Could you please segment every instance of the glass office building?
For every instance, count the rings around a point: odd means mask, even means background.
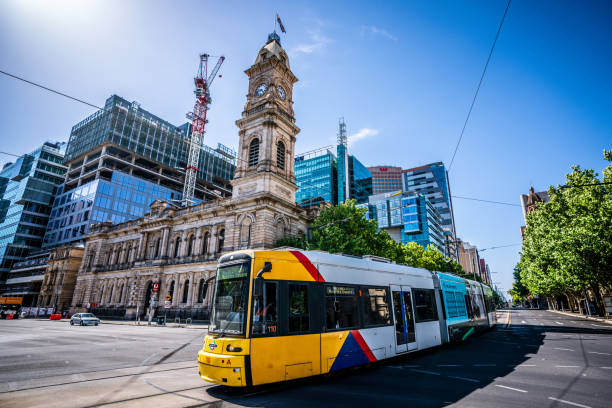
[[[333,153],[329,150],[323,149],[299,156],[295,158],[295,169],[296,183],[298,187],[296,194],[296,200],[297,204],[304,207],[308,207],[325,202],[336,204],[337,200],[336,180],[337,176],[336,161]]]
[[[342,203],[348,199],[354,199],[358,203],[364,203],[368,201],[368,197],[372,194],[372,176],[369,170],[358,160],[353,156],[348,154],[347,146],[341,144],[337,146],[337,172],[338,176],[337,181],[337,187],[338,203]]]
[[[108,221],[118,223],[140,217],[149,210],[149,206],[155,199],[178,202],[182,199],[185,166],[187,158],[187,138],[192,130],[189,124],[177,127],[142,109],[139,104],[114,95],[107,99],[104,110],[95,113],[73,127],[67,149],[65,162],[68,167],[63,185],[59,188],[45,236],[43,246],[49,248],[80,241],[87,235],[91,224]],[[234,174],[236,153],[219,143],[217,150],[204,145],[201,150],[195,193],[195,202],[231,195],[230,181]]]
[[[63,181],[66,168],[63,164],[63,155],[58,144],[47,142],[31,153],[21,156],[13,163],[6,164],[0,173],[0,292],[6,292],[11,278],[9,273],[15,264],[23,260],[31,254],[40,250],[51,211],[54,196],[58,187]],[[25,282],[22,278],[21,283]]]
[[[437,162],[414,168],[403,170],[403,191],[412,191],[424,195],[437,210],[442,218],[442,224],[445,230],[449,232],[453,238],[456,237],[452,201],[448,174],[442,162]]]
[[[402,167],[386,166],[376,166],[374,167],[368,167],[368,169],[371,173],[372,177],[372,186],[373,190],[372,194],[378,194],[393,191],[397,191],[402,189]]]
[[[155,200],[180,201],[182,197],[181,193],[142,179],[114,170],[110,180],[97,179],[66,192],[59,188],[51,213],[51,217],[44,240],[45,247],[61,245],[80,240],[89,233],[89,225],[103,222],[120,223],[143,216],[149,209],[150,204]]]
[[[445,232],[441,225],[442,220],[440,215],[436,209],[425,196],[414,193],[398,191],[369,196],[369,213],[377,222],[379,229],[385,229],[394,240],[403,244],[413,241],[426,248],[431,243],[444,254],[448,253],[445,249],[446,241]]]

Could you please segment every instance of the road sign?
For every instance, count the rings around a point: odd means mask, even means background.
[[[153,285],[153,291],[154,293],[158,292],[159,288],[159,282],[154,282]]]
[[[166,301],[170,301],[172,300],[172,296],[169,294],[167,294],[166,297]]]
[[[171,301],[167,300],[166,299],[164,306],[165,309],[167,309],[171,308]]]

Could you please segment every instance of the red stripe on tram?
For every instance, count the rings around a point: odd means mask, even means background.
[[[288,251],[292,254],[299,260],[316,282],[325,282],[322,276],[318,270],[310,261],[305,255],[298,251]]]
[[[377,360],[367,344],[358,330],[352,330],[351,332],[353,336],[362,350],[363,350],[366,356],[370,362],[373,362]]]

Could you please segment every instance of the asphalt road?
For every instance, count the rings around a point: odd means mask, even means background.
[[[310,407],[318,406],[509,407],[607,407],[612,405],[612,325],[545,311],[527,311],[499,312],[500,324],[496,329],[468,339],[464,343],[419,353],[365,368],[351,370],[335,375],[246,390],[235,390],[203,383],[198,377],[195,356],[202,343],[205,329],[110,325],[91,327],[71,327],[65,322],[37,321],[0,321],[0,407],[34,407],[151,406],[155,407],[220,406]],[[506,325],[508,313],[512,313],[510,323]]]

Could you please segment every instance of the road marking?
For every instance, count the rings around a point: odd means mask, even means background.
[[[610,326],[603,325],[593,324],[592,325],[592,326],[599,327],[610,328]]]
[[[522,320],[521,323],[525,324],[528,323],[524,320]]]
[[[591,354],[607,355],[612,355],[611,353],[599,352],[587,352]]]
[[[567,351],[573,351],[571,352],[575,351],[572,349],[563,348],[554,347],[554,349],[558,350]]]
[[[529,391],[519,389],[506,386],[502,385],[496,385],[498,384],[494,385],[501,388],[503,388],[519,392],[526,393]]]
[[[563,323],[556,321],[554,322],[558,324],[560,325],[563,325]]]
[[[494,367],[497,365],[495,364],[473,364],[474,367]]]
[[[554,367],[561,368],[578,368],[581,366],[571,366],[561,365],[557,365]]]
[[[472,382],[481,382],[478,380],[469,378],[454,376],[447,376],[450,378],[461,380]]]
[[[612,367],[599,367],[602,369],[612,369]]]
[[[439,364],[436,366],[441,367],[459,367],[462,365],[456,364]]]
[[[566,404],[583,408],[592,408],[589,406],[577,403],[552,397],[548,397],[548,399],[555,401],[561,402]]]
[[[532,364],[521,364],[516,367],[535,367],[538,365]],[[511,366],[513,366],[512,364]]]
[[[412,371],[427,374],[440,376],[442,374],[434,372],[425,370],[413,369],[410,370]]]

